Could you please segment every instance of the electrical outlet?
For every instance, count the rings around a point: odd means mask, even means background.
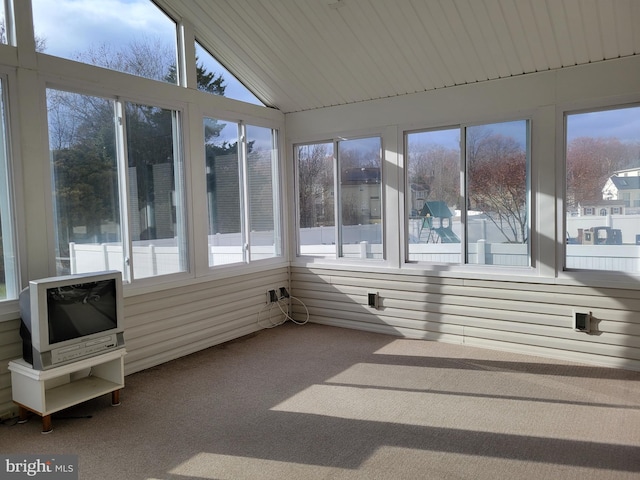
[[[380,293],[377,292],[373,293],[368,293],[368,305],[373,308],[378,309],[379,307],[379,294]]]
[[[277,294],[275,289],[271,289],[266,291],[266,302],[267,304],[275,302],[278,300]]]
[[[582,312],[574,310],[573,313],[573,326],[574,330],[583,332],[590,333],[591,329],[591,324],[592,312]]]

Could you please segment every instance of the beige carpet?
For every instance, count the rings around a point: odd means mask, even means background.
[[[300,326],[289,323],[127,377],[120,407],[111,407],[108,395],[54,415],[52,434],[42,435],[38,417],[23,425],[0,425],[0,453],[78,454],[80,479],[280,479],[640,479],[640,374],[446,344],[405,339],[311,324]]]

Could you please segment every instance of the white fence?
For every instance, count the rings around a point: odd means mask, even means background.
[[[181,272],[188,270],[185,259],[181,259],[179,248],[175,245],[160,246],[153,244],[146,245],[134,245],[132,253],[134,278],[144,278],[159,275]],[[106,270],[116,270],[123,271],[125,264],[122,246],[117,244],[80,244],[70,243],[69,273],[82,273]],[[209,245],[209,266],[216,266],[235,263],[241,263],[245,261],[243,247],[234,245]],[[258,245],[251,247],[250,254],[252,260],[256,260],[275,257],[278,253],[274,245]]]
[[[566,245],[566,267],[572,269],[579,269],[621,271],[633,273],[640,272],[640,246],[632,245]],[[70,244],[70,259],[71,273],[79,273],[112,269],[121,270],[125,267],[121,246],[116,245]],[[180,255],[176,246],[163,246],[148,245],[133,247],[134,264],[134,278],[141,278],[183,271],[187,268],[181,266]],[[493,244],[481,241],[469,246],[469,263],[510,266],[526,266],[530,263],[526,244]],[[461,260],[461,244],[411,244],[409,249],[411,261],[460,264]],[[210,265],[216,266],[244,262],[242,246],[210,246],[209,251]],[[382,258],[383,252],[382,244],[361,243],[343,245],[343,256],[349,258]],[[304,245],[300,247],[302,256],[334,257],[336,253],[336,245]],[[256,246],[251,249],[252,260],[275,257],[276,253],[273,245],[269,246]]]
[[[588,228],[596,226],[608,226],[622,230],[623,245],[586,245],[566,244],[566,267],[572,269],[604,270],[640,273],[640,245],[635,245],[636,236],[640,234],[640,215],[620,215],[604,217],[567,217],[567,231],[572,237],[577,236],[578,228]],[[182,259],[175,240],[167,239],[133,245],[134,273],[136,279],[186,270],[186,260]],[[500,243],[491,227],[487,227],[487,239],[468,244],[468,262],[472,264],[515,266],[527,266],[529,262],[528,245]],[[124,266],[122,247],[117,244],[71,244],[70,245],[70,273],[78,273],[110,269],[122,270]],[[378,224],[369,225],[347,226],[342,228],[342,255],[348,258],[383,259],[382,226]],[[410,226],[409,257],[411,261],[460,264],[464,262],[461,243],[416,243],[418,221],[412,220]],[[209,265],[215,266],[245,262],[241,234],[218,234],[209,236]],[[300,230],[300,255],[331,258],[336,256],[335,227],[319,227]],[[280,255],[273,231],[251,232],[251,261]],[[453,221],[453,232],[460,233],[460,223]]]

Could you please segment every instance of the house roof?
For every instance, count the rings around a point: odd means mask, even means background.
[[[618,190],[633,190],[640,189],[640,177],[636,176],[626,176],[622,177],[614,176],[610,178],[612,182]]]
[[[625,207],[626,203],[624,200],[611,200],[599,199],[591,202],[587,201],[583,202],[580,206],[583,208],[587,208],[591,207],[593,208],[608,207]]]
[[[640,2],[627,0],[576,1],[571,0],[198,0],[154,0],[177,20],[183,19],[186,26],[195,30],[198,41],[263,102],[286,113],[389,97],[603,61],[640,53]]]
[[[425,203],[420,213],[421,216],[425,216],[429,215],[436,218],[450,218],[453,216],[450,209],[444,201],[430,201]]]

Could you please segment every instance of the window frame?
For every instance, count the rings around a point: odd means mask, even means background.
[[[194,270],[194,262],[192,232],[190,228],[192,215],[190,204],[190,173],[187,159],[184,124],[188,105],[178,101],[169,102],[150,97],[117,95],[105,89],[97,89],[87,88],[74,82],[61,82],[45,78],[43,82],[43,98],[45,107],[43,122],[47,130],[42,140],[47,153],[46,180],[46,196],[53,199],[52,172],[50,159],[49,124],[46,108],[46,93],[49,89],[106,99],[114,102],[115,108],[114,116],[119,117],[119,124],[115,130],[116,152],[116,161],[118,169],[118,194],[120,205],[120,214],[123,256],[123,281],[128,286],[141,287],[192,278]],[[181,202],[183,206],[183,227],[185,238],[179,241],[185,248],[184,271],[134,278],[132,257],[133,249],[133,240],[131,236],[131,214],[128,201],[130,197],[129,188],[127,139],[125,105],[128,103],[138,104],[171,111],[175,113],[176,119],[172,124],[173,140],[173,150],[179,154],[179,158],[174,158],[174,170],[176,162],[180,164],[182,168],[180,179],[182,183]],[[55,255],[55,208],[52,201],[50,206],[51,210],[47,216],[48,228],[48,242],[50,255],[49,270],[58,276]]]
[[[533,155],[531,147],[532,143],[533,121],[532,114],[518,116],[512,116],[483,119],[471,122],[461,122],[457,124],[445,124],[421,128],[407,128],[402,130],[404,167],[404,210],[403,214],[404,230],[404,266],[412,268],[427,268],[469,272],[476,271],[482,272],[491,271],[513,274],[523,273],[529,275],[536,267],[536,259],[534,254],[535,232],[534,184],[533,180],[535,168]],[[490,265],[475,263],[469,263],[468,230],[468,186],[469,182],[467,148],[467,128],[495,125],[525,121],[526,135],[526,179],[527,239],[527,266],[512,265]],[[459,205],[465,208],[460,208],[461,235],[460,262],[456,263],[437,262],[409,260],[409,249],[408,212],[410,212],[409,197],[406,193],[409,189],[408,148],[408,136],[413,133],[434,132],[459,128],[460,150],[459,166],[460,170],[460,184]]]
[[[556,106],[556,156],[558,160],[556,166],[556,175],[559,180],[556,185],[557,213],[557,220],[556,229],[559,233],[556,247],[557,269],[557,275],[560,280],[567,282],[576,282],[589,285],[610,287],[615,285],[621,288],[628,288],[637,289],[637,283],[640,278],[640,272],[633,272],[596,269],[580,269],[567,267],[567,242],[568,237],[567,218],[567,179],[568,119],[570,115],[601,112],[630,108],[640,108],[640,94],[619,96],[614,98],[564,103]]]
[[[21,256],[22,246],[21,241],[24,237],[25,228],[23,220],[15,213],[22,210],[22,198],[18,194],[17,186],[22,184],[20,153],[20,145],[15,132],[14,117],[11,113],[17,106],[13,85],[17,84],[16,72],[0,67],[0,82],[2,82],[2,95],[0,99],[4,107],[0,110],[1,120],[4,130],[0,135],[4,136],[4,149],[5,163],[1,168],[0,178],[7,189],[4,195],[6,203],[2,208],[3,213],[9,217],[4,219],[2,241],[10,246],[11,255],[13,259],[10,281],[6,281],[8,274],[5,268],[5,284],[13,285],[7,288],[7,297],[0,300],[0,322],[6,314],[13,312],[17,306],[18,295],[20,291],[21,279],[26,263],[25,259]],[[5,263],[4,254],[1,261]],[[5,238],[6,232],[9,238]]]
[[[302,259],[313,262],[322,262],[348,264],[353,263],[365,265],[373,265],[387,262],[386,234],[387,230],[387,203],[385,188],[387,184],[385,168],[385,135],[377,131],[351,135],[339,136],[317,140],[291,142],[293,164],[295,207],[295,255],[297,259]],[[341,165],[339,148],[340,142],[357,140],[375,139],[379,139],[380,145],[380,200],[381,248],[381,258],[359,258],[344,256],[342,241],[342,191],[340,178],[341,172]],[[316,145],[320,144],[331,144],[333,149],[332,167],[333,171],[334,209],[334,226],[335,250],[332,255],[322,256],[305,255],[301,254],[300,209],[299,197],[300,192],[298,147]]]
[[[403,166],[404,173],[403,180],[404,184],[403,191],[405,192],[403,205],[404,207],[403,223],[404,231],[404,260],[403,258],[404,265],[413,265],[418,266],[422,265],[452,267],[460,266],[465,264],[462,260],[465,256],[465,229],[461,219],[461,243],[460,255],[461,261],[456,263],[444,262],[436,262],[413,260],[409,258],[410,253],[409,242],[409,224],[408,219],[412,210],[411,201],[409,170],[409,135],[434,132],[457,129],[459,133],[458,180],[460,191],[458,197],[459,204],[463,201],[462,193],[463,189],[464,169],[463,147],[464,143],[462,138],[463,130],[461,124],[455,124],[421,129],[407,129],[402,131],[402,146],[404,163]]]
[[[205,177],[206,167],[206,150],[204,140],[204,122],[206,118],[237,125],[240,219],[240,229],[242,257],[241,261],[215,265],[211,265],[209,261],[209,249],[208,234],[210,225],[207,205],[197,216],[204,219],[201,224],[207,226],[201,231],[193,233],[198,236],[206,235],[202,245],[194,255],[198,258],[195,269],[205,275],[216,275],[220,272],[257,265],[268,265],[272,263],[280,263],[286,259],[287,245],[285,231],[285,215],[283,211],[283,183],[282,179],[283,163],[282,154],[283,150],[282,125],[276,125],[275,122],[265,121],[248,115],[241,119],[236,118],[224,112],[216,112],[210,109],[203,109],[200,113],[200,129],[198,133],[202,150],[202,154],[199,160],[192,161],[192,169],[198,167],[198,171],[202,173],[202,191],[206,198],[207,190]],[[278,254],[267,258],[251,259],[251,220],[249,191],[247,139],[247,127],[254,127],[271,130],[272,145],[275,150],[275,158],[272,158],[272,199],[274,206],[274,240],[275,248]],[[204,265],[200,267],[200,258],[205,258]],[[205,92],[199,94],[217,97]]]

